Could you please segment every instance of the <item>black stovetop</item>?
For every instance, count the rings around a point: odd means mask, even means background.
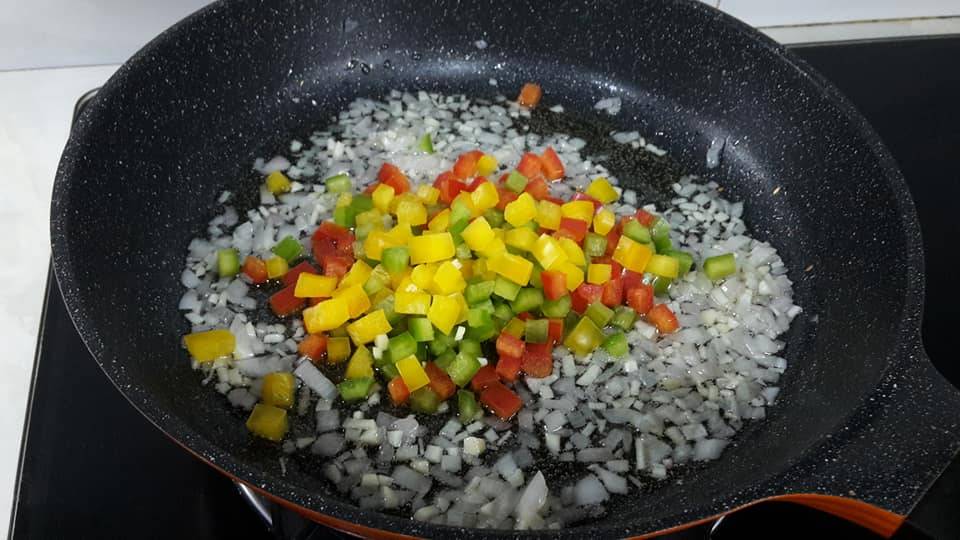
[[[281,532],[269,530],[231,482],[175,445],[139,415],[107,380],[82,343],[69,318],[52,276],[48,280],[10,530],[11,538],[55,538],[63,537],[272,538]],[[919,211],[927,260],[927,293],[923,332],[928,353],[942,373],[960,387],[960,366],[955,363],[948,337],[960,321],[951,301],[953,248],[956,226],[954,202],[960,200],[960,168],[954,163],[960,144],[960,71],[953,59],[960,58],[960,37],[868,42],[795,47],[795,51],[835,83],[872,123],[902,168]],[[870,537],[862,530],[794,505],[772,503],[740,516],[726,519],[714,536],[730,538],[771,530],[769,523],[788,524],[795,533],[799,527],[808,536],[827,532],[847,538]],[[276,524],[285,523],[290,537],[330,537],[330,532],[306,527],[290,515],[274,516]],[[709,534],[709,525],[684,533],[683,538],[706,538]],[[958,519],[952,513],[941,519]]]

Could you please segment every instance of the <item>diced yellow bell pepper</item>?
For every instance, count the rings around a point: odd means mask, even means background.
[[[584,272],[580,267],[568,262],[564,262],[557,265],[552,269],[565,273],[567,288],[570,292],[574,290],[582,284],[584,280]]]
[[[280,171],[274,171],[268,175],[265,183],[267,188],[272,194],[276,195],[289,192],[292,186],[290,180]]]
[[[407,268],[402,272],[395,274],[390,274],[390,285],[393,290],[399,290],[404,281],[410,280],[411,269]]]
[[[546,234],[542,234],[537,240],[531,250],[531,252],[543,268],[551,270],[557,265],[567,261],[568,258],[565,252],[556,239]]]
[[[485,154],[477,160],[476,167],[476,172],[478,176],[488,176],[497,170],[498,163],[495,157],[489,154]]]
[[[417,186],[416,193],[417,198],[425,205],[433,205],[437,203],[440,193],[439,189],[427,184]]]
[[[443,232],[448,230],[450,223],[450,217],[451,213],[449,209],[445,209],[434,216],[435,217],[428,222],[428,230],[435,232]]]
[[[499,193],[492,182],[487,181],[480,184],[470,195],[474,205],[481,213],[496,206],[499,201]]]
[[[385,300],[393,295],[393,291],[387,288],[383,288],[371,297],[371,303],[375,306],[379,305]]]
[[[411,280],[420,290],[428,290],[431,288],[433,281],[433,277],[438,266],[435,262],[428,264],[420,264],[413,268],[411,274]]]
[[[413,239],[413,233],[410,224],[406,223],[399,223],[386,233],[387,239],[393,243],[393,245],[400,246],[407,244],[412,237]]]
[[[495,237],[490,243],[481,250],[476,252],[489,259],[495,258],[501,254],[506,252],[506,246],[503,240]]]
[[[587,195],[589,195],[604,204],[607,204],[617,200],[619,196],[616,191],[607,179],[603,177],[596,177],[591,183],[586,190]]]
[[[475,251],[480,251],[490,243],[496,236],[486,219],[482,216],[476,218],[462,231],[461,235],[469,247]]]
[[[265,404],[288,409],[293,405],[296,386],[293,374],[288,372],[274,372],[264,376],[261,393],[261,401]]]
[[[350,269],[343,277],[337,287],[344,288],[357,284],[362,285],[366,283],[372,273],[373,269],[368,264],[362,260],[357,260],[352,264]]]
[[[334,298],[345,300],[348,307],[349,318],[355,318],[366,312],[372,306],[368,296],[361,285],[357,284],[349,287],[337,290],[334,294]]]
[[[383,219],[383,213],[374,208],[356,215],[355,220],[357,225],[366,225],[373,224],[382,227]]]
[[[616,222],[616,217],[614,213],[607,209],[602,209],[594,216],[593,227],[595,233],[605,236],[612,230]]]
[[[246,422],[246,426],[250,432],[257,436],[276,442],[280,442],[286,434],[288,427],[287,411],[285,409],[261,403],[257,403]]]
[[[509,230],[505,232],[504,239],[506,245],[525,251],[530,251],[536,243],[538,236],[534,231],[526,227],[522,227]]]
[[[337,284],[337,278],[334,276],[325,276],[304,272],[298,276],[294,292],[294,296],[301,298],[327,298],[332,296]]]
[[[340,297],[326,300],[304,310],[303,315],[304,322],[307,332],[312,334],[335,329],[345,323],[349,318],[349,306],[345,298]]]
[[[424,369],[415,355],[411,355],[407,357],[399,360],[395,364],[395,365],[405,385],[410,392],[415,391],[429,384],[430,380]]]
[[[473,200],[471,192],[462,191],[456,196],[451,204],[451,207],[459,202],[465,206],[470,212],[470,217],[478,217],[482,212],[476,206]]]
[[[389,185],[380,183],[371,194],[371,196],[374,207],[383,212],[389,212],[391,202],[392,202],[395,196],[395,189]]]
[[[538,204],[536,220],[540,227],[550,230],[559,230],[562,215],[560,206],[550,201],[542,200]]]
[[[395,288],[395,292],[422,292],[420,288],[414,283],[411,277],[412,275],[412,270],[407,270],[403,275],[401,280]]]
[[[522,337],[524,333],[526,322],[518,318],[512,318],[504,327],[504,331],[518,338]]]
[[[414,237],[409,240],[408,245],[411,265],[443,261],[452,258],[455,254],[456,250],[452,235],[448,232],[430,235]]]
[[[507,204],[505,208],[504,215],[505,220],[511,225],[518,228],[538,216],[538,208],[536,200],[528,193],[524,192],[515,200]]]
[[[427,221],[427,211],[424,205],[414,197],[403,197],[397,206],[396,213],[398,222],[408,224],[414,226],[425,224]]]
[[[473,275],[473,260],[467,259],[465,260],[461,259],[457,259],[460,264],[460,271],[462,275],[465,280],[469,280]]]
[[[439,294],[447,295],[462,291],[466,288],[466,283],[460,270],[454,262],[450,261],[446,261],[439,266],[434,274],[432,290]]]
[[[458,293],[451,295],[434,295],[429,309],[427,315],[432,324],[445,334],[449,335],[459,318],[461,309],[461,304],[457,297],[458,295],[462,300],[462,295]]]
[[[431,294],[424,292],[405,292],[397,291],[394,296],[394,308],[397,313],[413,315],[427,315],[431,302]]]
[[[286,259],[277,256],[273,256],[266,261],[267,273],[269,279],[276,279],[281,277],[286,274],[289,269],[289,265]]]
[[[651,258],[654,253],[647,245],[636,242],[623,234],[620,238],[613,255],[613,259],[625,268],[634,272],[641,273],[644,271]]]
[[[470,307],[462,293],[457,293],[452,295],[457,303],[460,307],[459,314],[456,321],[456,325],[467,321]]]
[[[393,247],[399,244],[391,241],[384,231],[375,229],[369,233],[364,241],[363,246],[365,256],[370,259],[377,260],[381,259],[383,250],[388,247]]]
[[[566,237],[562,237],[558,239],[558,243],[567,256],[567,260],[573,264],[580,266],[584,266],[587,264],[585,255],[581,247],[574,241]]]
[[[528,283],[533,270],[533,263],[530,261],[520,256],[507,253],[502,253],[497,258],[493,259],[488,262],[488,267],[498,274],[509,280],[522,286],[526,286]]]
[[[336,208],[346,207],[351,205],[353,198],[350,193],[341,193],[337,200]]]
[[[373,367],[373,357],[369,350],[364,345],[359,345],[348,363],[345,371],[344,378],[349,379],[370,378],[374,376]]]
[[[651,257],[645,269],[648,272],[666,278],[673,279],[679,276],[679,260],[670,256],[659,254],[654,254]]]
[[[612,273],[612,267],[608,264],[589,264],[587,272],[587,282],[593,284],[602,285],[611,279]]]
[[[392,327],[386,318],[384,311],[381,309],[372,312],[348,325],[347,330],[348,334],[356,345],[362,345],[373,341],[379,334],[386,334],[392,330]]]
[[[576,219],[586,222],[589,226],[592,222],[594,211],[594,206],[592,202],[584,200],[576,200],[565,203],[561,207],[561,217]]]
[[[236,344],[235,336],[229,331],[225,329],[216,329],[212,330],[191,333],[184,336],[183,341],[190,355],[199,362],[209,362],[221,357],[231,355],[234,351]]]
[[[350,338],[346,337],[329,337],[327,343],[327,361],[331,363],[339,363],[349,358],[351,351]]]

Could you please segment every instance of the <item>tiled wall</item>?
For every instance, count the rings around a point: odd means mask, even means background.
[[[183,17],[206,4],[206,0],[0,0],[0,70],[117,63],[122,62],[156,34]],[[756,26],[774,26],[859,20],[960,15],[960,0],[703,0]]]

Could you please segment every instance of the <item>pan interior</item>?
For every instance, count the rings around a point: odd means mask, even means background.
[[[510,96],[527,80],[543,85],[547,103],[561,103],[579,122],[576,129],[636,130],[670,153],[672,163],[610,163],[621,181],[655,197],[665,195],[663,178],[678,169],[720,182],[731,199],[746,202],[746,220],[756,237],[771,241],[781,254],[795,283],[795,301],[805,309],[788,335],[788,366],[780,399],[764,421],[748,424],[718,461],[685,471],[682,483],[666,482],[637,504],[623,499],[612,505],[603,525],[636,532],[700,517],[732,503],[759,480],[777,475],[822,441],[857,406],[898,351],[908,283],[908,245],[890,176],[855,122],[823,95],[817,83],[751,35],[708,9],[686,3],[560,3],[547,14],[534,2],[514,2],[496,7],[454,3],[428,13],[412,2],[324,3],[251,2],[218,3],[158,39],[117,73],[81,120],[60,166],[53,209],[54,264],[70,310],[92,352],[121,391],[160,428],[224,469],[302,505],[350,519],[361,514],[341,503],[320,477],[295,462],[283,477],[276,447],[249,438],[241,418],[220,395],[200,386],[178,342],[187,327],[177,310],[183,256],[189,240],[203,231],[220,192],[254,190],[253,158],[270,155],[293,137],[329,125],[334,114],[356,97],[381,97],[394,88],[491,97],[501,90]],[[614,95],[624,100],[620,115],[596,120],[595,101]],[[715,137],[727,139],[720,168],[705,169],[705,151]],[[382,526],[415,532],[409,521],[386,519]],[[483,37],[491,46],[479,51],[472,42]]]

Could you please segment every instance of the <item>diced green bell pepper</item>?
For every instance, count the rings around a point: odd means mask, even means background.
[[[351,185],[350,177],[344,173],[326,178],[324,182],[327,192],[332,193],[342,193],[350,191]]]
[[[334,222],[342,227],[349,228],[354,228],[356,224],[355,218],[356,212],[351,206],[344,206],[334,209]]]
[[[435,337],[435,333],[432,323],[425,317],[411,317],[407,319],[408,330],[413,338],[419,343],[425,342],[429,343],[433,341]]]
[[[382,263],[384,268],[391,274],[399,274],[408,268],[409,260],[409,252],[407,247],[399,246],[382,249]]]
[[[461,243],[456,245],[455,256],[459,259],[463,260],[473,258],[473,253],[469,247],[466,243]]]
[[[703,262],[703,269],[708,278],[713,281],[717,281],[727,277],[736,272],[736,264],[735,257],[732,253],[728,253],[708,258]]]
[[[419,140],[417,145],[417,149],[428,154],[434,154],[434,148],[431,135],[429,133],[425,133]]]
[[[355,401],[366,398],[373,384],[374,380],[368,376],[363,378],[351,379],[345,380],[338,385],[339,392],[344,401]]]
[[[484,217],[490,226],[495,228],[500,227],[505,223],[505,219],[503,211],[493,208],[488,210],[484,213]]]
[[[395,364],[389,362],[379,367],[384,376],[387,380],[391,380],[400,374],[398,369],[397,369]]]
[[[647,243],[651,242],[651,234],[650,230],[642,225],[638,221],[631,219],[625,221],[623,225],[622,234],[635,241],[641,243]]]
[[[605,339],[602,345],[605,350],[611,355],[615,357],[621,357],[626,355],[629,350],[625,334],[622,332],[616,332]]]
[[[658,253],[662,253],[672,248],[672,243],[669,236],[670,226],[668,222],[662,218],[658,218],[652,227],[651,234],[654,244]]]
[[[688,253],[673,249],[668,249],[663,254],[677,259],[679,263],[679,277],[681,277],[688,273],[691,269],[693,264],[693,257]]]
[[[437,356],[434,361],[436,365],[445,371],[451,363],[452,363],[456,356],[455,352],[451,350],[448,350]]]
[[[485,341],[492,338],[498,334],[498,329],[496,324],[492,322],[493,323],[474,327],[468,327],[465,336],[478,341]]]
[[[292,236],[288,235],[281,240],[273,247],[271,251],[278,256],[283,258],[290,262],[294,260],[301,255],[303,248],[302,244],[297,239]]]
[[[592,232],[587,234],[584,240],[584,253],[591,257],[598,257],[603,256],[606,251],[607,245],[607,238],[598,234]]]
[[[481,343],[477,340],[467,338],[462,340],[461,340],[458,347],[460,352],[468,354],[476,358],[477,357],[481,356],[482,348]]]
[[[475,356],[460,351],[446,370],[452,381],[460,387],[466,386],[481,367],[480,363]]]
[[[464,292],[464,297],[468,304],[472,306],[481,302],[488,300],[494,289],[495,282],[491,280],[468,284]]]
[[[474,328],[484,326],[490,326],[493,324],[491,312],[480,307],[469,308],[467,323],[470,328]]]
[[[501,276],[497,276],[493,290],[493,294],[498,296],[506,300],[512,301],[516,299],[521,287],[521,286]]]
[[[368,195],[354,195],[351,202],[350,206],[354,209],[356,214],[371,210],[373,206],[372,198]]]
[[[595,323],[597,327],[602,328],[608,324],[613,317],[614,313],[609,307],[600,302],[594,302],[588,306],[583,314]]]
[[[404,332],[389,339],[388,349],[391,360],[394,363],[399,360],[415,354],[417,350],[417,343],[413,336],[408,332]]]
[[[546,343],[548,341],[549,331],[549,319],[530,319],[525,322],[524,338],[526,342],[538,344]]]
[[[411,393],[409,397],[409,401],[410,407],[414,412],[428,414],[435,414],[441,401],[438,395],[427,385]]]
[[[515,313],[530,312],[542,306],[544,300],[544,296],[541,289],[531,287],[527,287],[521,289],[511,303],[511,308]]]
[[[540,309],[544,316],[551,318],[563,318],[570,312],[572,304],[572,300],[569,295],[565,295],[555,300],[544,300],[544,301]]]
[[[381,308],[384,312],[385,317],[392,326],[399,324],[403,320],[405,316],[396,312],[394,306],[394,297],[392,295],[385,298],[374,307],[374,311]]]
[[[610,322],[610,324],[626,331],[628,331],[632,329],[636,319],[636,311],[627,306],[620,306],[615,309],[614,315]]]
[[[584,316],[580,320],[567,336],[564,341],[564,345],[574,353],[579,356],[584,356],[592,352],[603,343],[605,337],[601,331],[593,321],[588,317]]]
[[[217,265],[218,273],[221,278],[234,276],[238,273],[240,268],[239,255],[237,249],[228,248],[224,249],[218,250],[217,255]]]
[[[458,413],[459,421],[464,425],[471,423],[481,415],[481,410],[473,392],[461,389],[457,391]]]
[[[494,317],[502,322],[506,322],[513,318],[513,313],[508,304],[494,302]]]
[[[504,183],[505,187],[518,194],[522,193],[528,183],[528,179],[524,175],[517,171],[511,171]]]

